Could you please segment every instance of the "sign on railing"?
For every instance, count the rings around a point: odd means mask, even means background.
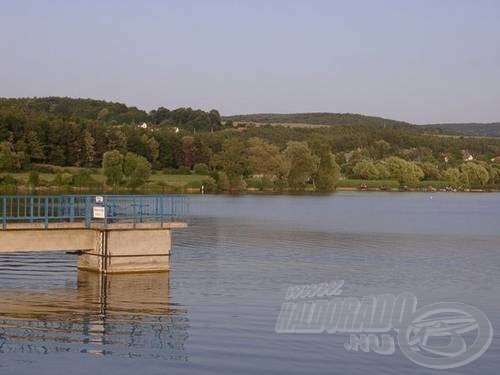
[[[93,218],[104,219],[105,219],[106,215],[105,214],[105,207],[103,206],[94,206],[93,209]]]

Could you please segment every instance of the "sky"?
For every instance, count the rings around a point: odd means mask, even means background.
[[[467,122],[500,122],[500,0],[355,0],[333,1],[255,0],[251,1],[207,0],[136,0],[49,0],[0,0],[0,97],[55,96],[87,97],[121,102],[148,110],[163,106],[170,109],[183,106],[208,110],[216,107],[223,115],[251,113],[346,112],[386,117],[416,123]]]

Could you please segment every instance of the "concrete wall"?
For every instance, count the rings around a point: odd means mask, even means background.
[[[29,230],[12,230],[0,231],[0,253],[15,252],[50,251],[65,251],[86,250],[95,248],[96,238],[97,231],[86,229],[33,229]]]

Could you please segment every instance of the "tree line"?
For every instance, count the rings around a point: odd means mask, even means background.
[[[122,104],[86,99],[56,98],[0,99],[0,172],[29,171],[44,165],[69,167],[102,168],[110,186],[140,187],[153,172],[162,170],[171,173],[197,173],[207,175],[207,189],[242,191],[250,180],[265,189],[276,189],[332,191],[340,178],[355,178],[371,180],[396,180],[403,186],[422,181],[444,180],[457,187],[486,187],[500,184],[499,164],[490,160],[500,155],[500,140],[495,138],[454,137],[427,134],[416,127],[395,122],[381,124],[372,118],[363,123],[363,116],[356,115],[354,124],[348,125],[349,116],[342,117],[339,125],[328,127],[296,127],[261,125],[224,121],[216,110],[206,111],[181,108],[171,110],[161,107],[148,113]],[[296,117],[301,120],[310,115]]]

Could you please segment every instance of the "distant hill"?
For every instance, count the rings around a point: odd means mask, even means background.
[[[107,122],[115,121],[118,123],[125,123],[145,121],[149,116],[146,112],[135,107],[129,107],[124,104],[104,101],[102,100],[62,97],[44,97],[38,98],[0,98],[0,111],[10,110],[21,111],[27,115],[34,114],[43,114],[49,116],[75,120],[101,120]]]
[[[424,125],[420,126],[424,129],[433,131],[438,133],[449,134],[455,134],[471,136],[481,136],[496,137],[500,137],[500,121],[495,123],[455,123],[433,124]]]
[[[181,127],[201,129],[212,129],[220,126],[220,119],[217,111],[206,112],[189,108],[181,108],[170,110],[161,107],[148,113],[136,107],[123,104],[101,100],[63,97],[5,98],[0,98],[0,115],[11,113],[22,114],[30,118],[41,118],[70,120],[75,121],[98,120],[103,123],[129,124],[134,123],[151,122],[156,124],[165,123]],[[325,126],[361,126],[373,129],[373,127],[394,128],[404,128],[429,133],[474,136],[500,137],[500,122],[492,123],[455,123],[416,125],[405,122],[379,117],[348,113],[338,113],[319,112],[315,113],[293,113],[289,114],[271,113],[264,113],[228,116],[224,116],[221,120],[262,124],[285,125],[296,127],[306,127],[318,125]]]
[[[494,123],[453,123],[437,124],[415,125],[406,122],[366,115],[346,113],[335,113],[320,112],[316,113],[294,113],[290,114],[270,113],[264,113],[228,116],[223,116],[223,120],[231,120],[237,122],[242,122],[262,124],[276,124],[304,126],[322,125],[323,126],[365,126],[402,127],[417,129],[417,130],[439,134],[444,134],[474,136],[479,136],[500,137],[500,122]]]
[[[262,113],[258,114],[252,114],[228,116],[223,117],[223,120],[230,120],[238,122],[249,122],[271,124],[298,124],[321,125],[368,125],[391,126],[402,126],[407,127],[412,125],[409,123],[378,117],[347,113],[295,113],[289,114],[267,113]]]

